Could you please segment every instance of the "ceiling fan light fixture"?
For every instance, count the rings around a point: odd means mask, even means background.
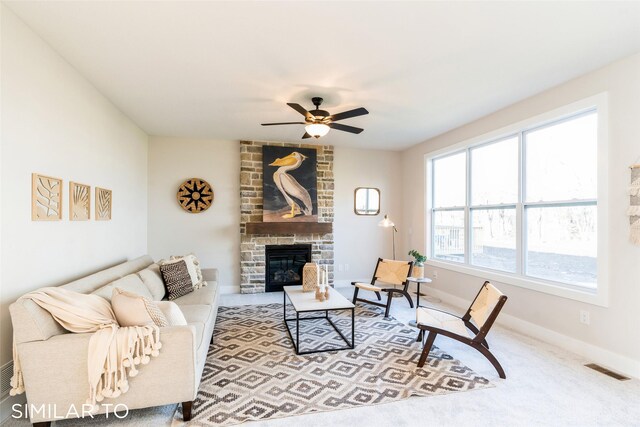
[[[306,132],[310,135],[316,138],[318,138],[324,136],[329,132],[330,128],[328,125],[320,123],[313,123],[315,124],[310,124],[305,127]]]

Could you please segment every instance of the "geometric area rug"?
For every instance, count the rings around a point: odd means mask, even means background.
[[[192,409],[192,420],[187,426],[226,426],[245,422],[388,403],[415,396],[428,396],[493,387],[491,383],[434,346],[424,368],[418,368],[417,363],[421,350],[420,343],[416,342],[417,330],[393,319],[384,320],[382,310],[377,307],[361,304],[356,307],[356,349],[296,356],[284,325],[282,304],[219,307],[212,345],[210,346],[198,394]],[[300,341],[302,350],[344,346],[344,342],[323,319],[301,322]],[[351,339],[350,312],[330,312],[330,316],[347,338]],[[180,405],[173,423],[179,425],[182,418]],[[295,322],[291,322],[292,333],[295,337]],[[295,314],[289,306],[288,317]]]

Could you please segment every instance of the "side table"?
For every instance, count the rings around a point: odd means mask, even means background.
[[[425,277],[421,278],[412,277],[408,277],[406,281],[416,283],[417,287],[416,294],[416,309],[420,307],[419,298],[420,300],[420,287],[422,283],[430,283],[433,281],[430,279]],[[410,327],[411,326],[416,327],[418,323],[414,320],[413,320],[408,323]]]

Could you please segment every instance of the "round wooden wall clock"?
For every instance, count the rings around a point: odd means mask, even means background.
[[[177,194],[177,199],[182,208],[189,213],[199,213],[208,209],[211,205],[213,201],[214,195],[213,191],[209,183],[204,180],[197,178],[191,178],[182,183],[179,188]]]

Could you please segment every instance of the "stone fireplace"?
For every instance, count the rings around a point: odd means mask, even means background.
[[[241,244],[240,252],[241,276],[240,293],[260,293],[266,291],[265,286],[267,277],[266,254],[267,245],[310,245],[311,261],[328,266],[329,274],[329,282],[333,283],[334,245],[332,226],[334,215],[333,203],[334,199],[333,147],[313,144],[295,144],[271,142],[240,141],[241,170],[240,174],[241,218],[240,224]],[[296,223],[289,226],[278,223],[262,223],[262,145],[272,145],[299,148],[317,149],[317,177],[318,223]]]

